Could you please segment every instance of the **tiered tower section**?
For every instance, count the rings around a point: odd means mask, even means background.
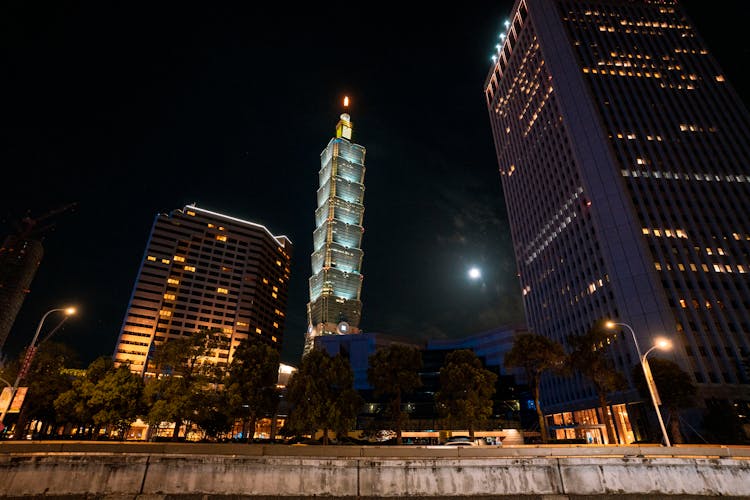
[[[336,127],[336,135],[321,154],[321,167],[319,173],[319,188],[317,192],[317,208],[315,212],[316,228],[313,234],[314,250],[312,254],[312,275],[309,281],[310,300],[307,307],[308,323],[304,352],[308,353],[313,348],[315,337],[323,335],[359,333],[362,304],[360,298],[363,277],[361,271],[363,253],[361,249],[364,207],[365,147],[351,142],[353,128],[349,114],[343,113]]]

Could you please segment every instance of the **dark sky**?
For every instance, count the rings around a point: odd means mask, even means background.
[[[80,315],[56,335],[79,350],[84,361],[112,353],[154,216],[189,203],[266,225],[273,234],[287,234],[295,244],[282,358],[296,365],[302,348],[320,152],[333,134],[343,94],[351,97],[356,142],[367,147],[364,250],[363,329],[417,338],[460,337],[524,319],[502,195],[482,90],[494,44],[513,2],[471,1],[441,9],[407,10],[402,5],[329,3],[301,8],[278,1],[278,7],[208,2],[194,6],[58,2],[45,5],[9,0],[0,6],[0,35],[5,86],[0,113],[1,234],[28,211],[34,216],[69,201],[78,202],[76,211],[56,218],[56,228],[45,236],[46,255],[5,348],[12,355],[27,343],[45,310],[70,303],[79,305]],[[740,34],[748,17],[744,1],[723,1],[721,12],[701,0],[688,0],[684,4],[738,91],[748,103],[750,46]],[[466,271],[474,264],[483,270],[482,280],[469,281]]]

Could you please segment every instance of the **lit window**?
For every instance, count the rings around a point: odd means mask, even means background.
[[[181,256],[177,255],[176,254],[173,258],[174,261],[177,262],[185,262],[185,258]]]
[[[228,289],[219,287],[217,289],[217,293],[226,294],[228,294]]]
[[[681,229],[677,229],[676,232],[677,237],[680,238],[687,238],[687,235],[685,231]]]
[[[277,294],[274,292],[271,294],[273,298],[277,298]]]
[[[264,284],[268,284],[270,282],[265,278],[262,279],[262,280]]]
[[[273,322],[273,326],[276,328],[280,327],[279,326],[277,322]]]
[[[196,215],[195,212],[188,210],[187,213],[187,215],[191,216],[195,216]]]
[[[744,266],[738,264],[737,267],[739,273],[746,273]]]
[[[713,255],[713,252],[711,248],[706,248],[706,251],[707,255]]]
[[[175,300],[176,298],[175,294],[167,293],[166,293],[163,295],[164,299],[169,300]]]
[[[226,229],[222,226],[220,226],[217,228],[221,231],[223,231]]]
[[[178,279],[172,278],[168,278],[167,283],[170,284],[175,285],[179,285],[180,281]]]
[[[211,223],[208,223],[207,226],[209,228],[215,228],[215,225]]]
[[[274,286],[272,287],[275,292],[278,292],[278,287],[276,286]]]
[[[725,80],[723,76],[724,75],[717,75],[715,78],[717,82],[724,82]]]
[[[148,255],[150,256],[147,256],[147,260],[151,261],[155,261],[157,260],[156,257],[152,256]]]
[[[649,228],[642,228],[642,232],[645,236],[646,235],[650,234],[650,232]]]
[[[236,321],[236,326],[241,327],[245,327],[249,326],[248,323],[243,322],[239,321],[237,323]]]
[[[257,334],[262,334],[262,330],[261,329],[256,327],[255,331],[256,331]]]
[[[690,269],[693,271],[697,271],[697,266],[693,263],[690,264]]]
[[[277,342],[277,337],[273,336],[271,337],[273,342]]]
[[[197,269],[193,266],[184,266],[184,270],[191,272],[195,272],[196,270]]]
[[[228,327],[224,327],[222,331],[224,332],[222,333],[231,334],[233,332],[232,328]]]
[[[172,315],[172,311],[163,309],[159,311],[160,316],[165,317],[169,317]]]
[[[653,232],[654,236],[661,237],[661,230],[657,229],[653,229]]]
[[[657,271],[661,271],[662,269],[661,263],[657,262],[654,263],[655,268]]]
[[[713,267],[714,271],[719,273],[723,273],[724,271],[720,264],[714,264]]]
[[[276,263],[279,267],[280,266],[282,265],[281,261],[277,260]]]
[[[216,237],[216,241],[217,240],[225,242],[227,241],[227,237],[223,235],[217,235]]]
[[[680,301],[679,302],[682,308],[687,308],[686,301],[684,299],[680,299]]]
[[[165,264],[170,264],[170,260],[168,259],[161,259],[161,262]]]

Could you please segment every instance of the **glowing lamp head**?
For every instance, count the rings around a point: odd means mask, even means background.
[[[349,105],[349,97],[345,95],[343,103],[344,107],[348,107]]]
[[[672,341],[668,339],[663,337],[660,337],[655,339],[655,343],[656,347],[662,350],[669,350],[673,347]]]
[[[470,269],[469,268],[468,275],[470,278],[475,280],[480,278],[481,276],[481,272],[478,268],[474,267]]]
[[[608,329],[614,329],[616,325],[616,323],[612,321],[608,321],[605,323],[605,327]]]
[[[507,29],[510,25],[510,21],[509,20],[506,20],[504,21],[504,25]]]
[[[71,316],[76,314],[77,311],[75,307],[67,307],[64,312],[67,316]]]

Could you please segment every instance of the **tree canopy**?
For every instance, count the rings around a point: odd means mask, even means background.
[[[392,344],[386,347],[379,349],[369,358],[368,379],[374,388],[374,395],[378,397],[383,396],[388,399],[387,414],[393,424],[396,434],[397,444],[402,444],[402,424],[408,417],[408,413],[402,411],[402,398],[405,394],[409,394],[422,385],[418,372],[422,365],[421,353],[413,347],[397,344]]]
[[[243,435],[249,440],[253,439],[257,420],[268,414],[274,414],[278,405],[280,393],[276,386],[280,361],[279,352],[275,349],[262,343],[243,340],[235,351],[225,379],[227,412],[231,417],[242,419],[243,423]]]
[[[332,358],[326,352],[316,349],[304,356],[298,370],[292,377],[287,389],[288,398],[293,407],[290,413],[287,424],[291,430],[300,434],[313,434],[319,429],[323,429],[323,444],[328,444],[328,431],[332,430],[338,435],[343,434],[353,427],[358,409],[361,405],[361,398],[353,388],[354,376],[348,360],[339,354]]]
[[[609,443],[616,443],[616,437],[610,412],[608,410],[608,394],[615,391],[624,389],[627,385],[625,377],[615,369],[614,364],[607,353],[607,348],[616,337],[612,331],[606,328],[604,321],[599,321],[583,335],[568,337],[568,342],[572,350],[569,358],[571,366],[592,382],[597,393],[607,431]]]
[[[145,396],[149,409],[145,419],[153,427],[163,422],[174,422],[173,439],[177,439],[183,422],[194,421],[201,406],[205,401],[204,394],[212,383],[215,387],[220,381],[220,369],[213,361],[217,356],[219,349],[228,349],[226,338],[218,329],[196,331],[191,336],[170,340],[157,347],[147,371],[154,373],[154,377],[147,382],[145,389]]]
[[[508,369],[519,368],[523,370],[528,384],[531,390],[534,401],[542,442],[548,442],[549,438],[548,430],[540,402],[541,396],[540,391],[542,375],[548,371],[560,373],[566,368],[567,357],[561,344],[541,335],[532,333],[523,333],[515,336],[512,348],[505,356],[504,363]]]
[[[497,375],[483,367],[482,363],[471,350],[458,350],[450,353],[446,356],[445,363],[440,370],[440,389],[436,396],[436,403],[441,414],[445,416],[452,427],[467,428],[472,439],[475,430],[488,420],[492,413],[493,402],[492,398],[496,389]]]

